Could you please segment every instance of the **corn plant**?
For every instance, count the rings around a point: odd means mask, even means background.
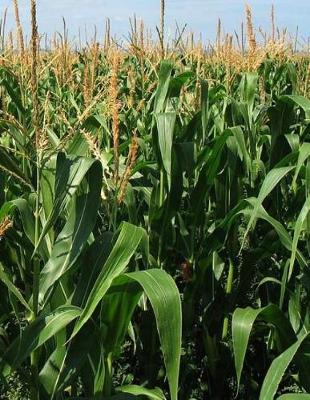
[[[309,175],[310,144],[309,57],[307,53],[295,53],[279,30],[277,40],[274,14],[272,10],[272,35],[262,47],[256,37],[250,8],[246,10],[246,37],[237,37],[237,47],[229,35],[223,38],[219,22],[216,45],[205,49],[191,37],[188,41],[181,31],[172,45],[164,36],[165,1],[161,2],[160,42],[155,44],[134,18],[128,47],[123,51],[113,43],[108,20],[104,46],[100,47],[96,39],[77,50],[71,49],[66,30],[48,48],[39,50],[35,2],[32,1],[32,43],[25,41],[16,0],[14,5],[18,36],[17,46],[5,36],[2,23],[0,29],[2,55],[0,72],[0,397],[11,399],[178,399],[307,399],[310,393],[309,368]]]

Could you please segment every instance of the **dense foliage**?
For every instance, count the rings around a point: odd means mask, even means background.
[[[253,48],[243,54],[229,46],[229,41],[208,53],[199,46],[168,51],[163,61],[163,49],[147,48],[139,34],[132,36],[130,49],[122,52],[108,42],[102,50],[96,42],[79,51],[72,51],[64,36],[53,49],[35,54],[23,48],[18,52],[7,46],[1,58],[0,151],[0,392],[3,399],[166,399],[302,399],[310,390],[309,330],[310,258],[310,139],[309,60],[307,56],[291,54],[276,42],[263,49]]]

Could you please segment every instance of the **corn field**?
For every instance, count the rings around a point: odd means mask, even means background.
[[[251,9],[247,6],[242,35],[225,35],[219,20],[216,44],[207,46],[182,32],[174,41],[167,41],[164,34],[165,1],[161,2],[161,20],[157,40],[151,37],[141,21],[132,20],[129,41],[123,45],[114,40],[107,20],[104,41],[95,38],[84,46],[73,47],[65,30],[50,40],[39,35],[35,0],[31,1],[32,34],[29,42],[24,36],[15,0],[16,33],[5,32],[5,16],[0,25],[0,399],[16,400],[81,399],[126,400],[142,399],[161,400],[240,399],[281,400],[310,399],[310,66],[309,49],[297,49],[296,42],[275,26],[274,9],[271,15],[272,33],[259,33],[253,25]]]

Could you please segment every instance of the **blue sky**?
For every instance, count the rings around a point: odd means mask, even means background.
[[[77,36],[79,27],[84,34],[86,28],[90,38],[95,25],[99,35],[102,35],[106,16],[110,17],[113,32],[120,38],[127,34],[129,27],[128,19],[135,13],[138,17],[142,17],[146,26],[154,29],[159,20],[159,0],[37,0],[38,6],[38,20],[40,33],[46,33],[50,34],[56,31],[62,31],[62,16],[66,19],[70,37]],[[167,8],[167,31],[173,36],[176,20],[181,27],[184,23],[197,34],[201,33],[204,39],[212,41],[215,35],[217,19],[221,17],[225,31],[230,32],[240,27],[241,22],[244,18],[244,8],[245,0],[166,0]],[[310,36],[309,22],[310,10],[310,0],[274,0],[273,2],[265,0],[247,0],[248,4],[252,5],[256,25],[268,29],[270,25],[270,15],[271,3],[275,5],[277,23],[279,27],[287,27],[290,32],[294,33],[298,24],[301,38]],[[19,0],[21,18],[26,34],[29,34],[29,14],[30,0]],[[7,29],[14,28],[14,20],[11,0],[0,0],[0,16],[6,7],[8,8],[8,18]]]

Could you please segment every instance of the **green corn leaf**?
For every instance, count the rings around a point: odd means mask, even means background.
[[[290,103],[302,108],[305,113],[307,119],[310,119],[310,101],[308,98],[298,95],[287,95],[280,97],[280,100],[284,102]]]
[[[290,324],[277,306],[271,304],[263,308],[255,309],[248,307],[244,309],[238,308],[234,311],[232,321],[232,332],[233,346],[238,387],[239,387],[245,356],[248,345],[249,339],[254,323],[258,317],[276,326],[281,336],[282,346],[287,347],[290,343],[294,342],[295,334]]]
[[[168,112],[166,113],[156,114],[156,117],[158,133],[159,149],[160,147],[161,156],[164,168],[167,174],[168,185],[170,189],[171,183],[171,166],[173,134],[176,118],[176,113],[172,112]]]
[[[303,344],[309,337],[309,333],[305,335],[297,341],[273,361],[267,373],[262,386],[259,399],[262,400],[273,399],[276,394],[277,389],[287,368],[294,358]]]
[[[19,167],[16,161],[9,154],[4,148],[0,147],[0,170],[2,170],[7,174],[13,177],[20,182],[22,186],[27,188],[31,190],[34,190],[32,185],[31,183]]]
[[[96,369],[94,374],[93,385],[93,390],[95,397],[99,396],[104,392],[105,388],[105,381],[106,383],[105,376],[105,354],[103,349],[103,345],[102,342],[97,350],[99,354],[99,359],[97,363],[96,364]]]
[[[259,207],[260,207],[265,199],[279,183],[294,167],[282,167],[278,168],[275,168],[270,171],[265,178],[260,190],[257,198],[257,202],[255,205],[253,210],[245,232],[243,238],[243,242],[241,248],[241,250],[244,246],[245,240],[255,220],[256,220]]]
[[[257,73],[247,73],[243,75],[241,83],[239,88],[241,99],[247,104],[250,109],[253,108],[254,104],[255,96],[257,88],[258,77]]]
[[[298,155],[297,167],[296,168],[292,183],[292,187],[296,190],[296,184],[297,178],[302,167],[306,160],[309,158],[310,154],[310,143],[303,143],[299,150]]]
[[[295,153],[299,151],[300,145],[300,136],[297,134],[289,133],[291,134],[286,134],[285,137],[293,153]]]
[[[4,67],[5,66],[1,66],[0,71],[0,85],[3,85],[7,91],[12,101],[17,110],[21,115],[26,115],[27,111],[24,107],[22,101],[23,96],[21,90],[21,85],[20,85],[16,75],[15,76],[14,72],[9,69]]]
[[[8,120],[0,117],[0,129],[4,129],[8,131],[12,137],[16,142],[17,147],[19,151],[23,152],[26,144],[26,138],[25,136],[29,133],[24,128],[24,127],[19,124],[18,121],[13,120],[11,121]]]
[[[92,168],[88,171],[84,191],[75,198],[71,203],[71,209],[69,213],[68,219],[63,229],[58,236],[52,250],[50,258],[40,273],[39,299],[42,306],[46,294],[56,281],[66,273],[74,264],[81,252],[95,224],[100,201],[101,184],[102,178],[102,169],[100,163],[95,163]]]
[[[273,227],[277,233],[282,244],[288,251],[292,252],[293,246],[293,241],[289,234],[282,224],[268,214],[262,205],[258,203],[258,198],[250,198],[245,201],[252,206],[252,208],[248,208],[238,211],[237,214],[242,214],[246,216],[250,219],[253,214],[253,210],[256,210],[256,219],[262,219],[269,223]],[[296,249],[296,256],[299,262],[302,266],[306,266],[307,262],[301,252]]]
[[[80,186],[84,178],[88,175],[88,181],[93,173],[97,180],[97,187],[102,181],[102,175],[98,171],[98,166],[101,165],[99,161],[94,159],[89,158],[72,156],[73,157],[66,157],[63,153],[59,153],[57,158],[55,184],[55,197],[52,209],[49,208],[50,211],[48,216],[46,216],[46,221],[39,238],[34,254],[39,246],[44,237],[51,228],[59,216],[67,206],[74,195]],[[46,179],[46,174],[44,174],[42,179]],[[49,179],[49,185],[51,182],[50,177]]]
[[[55,155],[50,157],[43,167],[41,172],[40,185],[40,190],[42,201],[42,211],[40,216],[43,228],[48,226],[47,223],[48,220],[53,211],[55,199],[55,185],[57,165],[57,156]],[[47,236],[48,242],[49,252],[51,252],[51,249],[54,242],[54,230],[50,229]],[[61,212],[61,210],[58,211]]]
[[[114,279],[120,275],[125,269],[143,237],[143,229],[134,226],[128,223],[123,223],[121,231],[118,238],[95,283],[88,298],[85,306],[79,319],[76,324],[71,338],[73,338],[88,320],[103,297],[110,287]]]
[[[306,220],[310,210],[310,196],[308,196],[294,226],[294,235],[293,239],[291,256],[288,277],[288,281],[293,273],[293,269],[296,256],[298,243],[303,227],[304,224]]]
[[[107,354],[112,353],[117,356],[120,352],[130,322],[134,311],[142,295],[143,291],[139,284],[123,274],[114,280],[109,290],[104,297],[102,301],[101,312],[101,322],[105,327],[104,340],[103,338],[105,350]]]
[[[7,216],[14,214],[14,210],[18,210],[22,223],[24,231],[29,240],[34,243],[35,222],[33,214],[28,202],[24,199],[18,198],[20,199],[13,200],[3,204],[0,210],[0,222]]]
[[[119,394],[109,397],[104,398],[107,400],[140,400],[141,398],[141,397],[127,393],[119,393]],[[95,399],[91,399],[87,398],[89,399],[84,399],[87,400],[93,400]],[[80,400],[78,399],[73,399],[76,400]],[[72,398],[71,400],[73,400]]]
[[[153,269],[154,270],[143,271],[127,274],[128,277],[138,282],[141,286],[149,299],[155,314],[156,322],[161,344],[161,349],[163,353],[169,385],[171,400],[177,400],[179,370],[180,368],[181,344],[182,327],[181,306],[180,298],[178,290],[174,281],[167,273],[161,270]]]
[[[85,254],[82,258],[80,262],[80,269],[81,273],[75,289],[72,300],[72,304],[78,306],[82,308],[85,306],[87,299],[102,269],[102,267],[105,263],[110,253],[113,236],[112,232],[105,232],[104,234],[96,239],[85,252]],[[92,265],[91,270],[89,269],[89,265]]]
[[[202,125],[203,141],[205,140],[207,133],[208,120],[209,106],[209,95],[208,97],[209,91],[208,82],[202,79],[201,84],[201,121]]]
[[[27,310],[31,312],[32,310],[31,308],[19,290],[13,283],[6,273],[5,272],[2,264],[0,262],[0,281],[2,281],[7,288],[20,302]]]
[[[310,394],[306,394],[294,393],[292,394],[285,394],[277,398],[277,400],[310,400]]]
[[[76,377],[85,364],[87,358],[94,347],[98,348],[99,343],[92,324],[90,324],[85,326],[73,340],[66,346],[64,344],[60,344],[50,356],[47,360],[39,375],[40,382],[44,387],[46,391],[52,399],[60,392],[70,385],[70,384]],[[88,339],[92,336],[92,340]]]
[[[171,63],[167,61],[163,61],[160,66],[159,77],[159,81],[155,96],[154,109],[154,113],[157,114],[165,111],[165,104],[169,89],[170,81],[171,79],[172,67]]]
[[[169,86],[169,97],[174,97],[178,98],[180,95],[181,90],[184,85],[191,79],[195,77],[195,75],[193,71],[186,71],[172,78],[171,79]]]
[[[58,383],[59,372],[62,370],[65,359],[66,353],[66,347],[63,345],[59,345],[49,357],[46,362],[39,375],[39,379],[41,384],[44,388],[47,393],[49,394],[51,399],[53,399],[56,384]]]
[[[294,122],[295,118],[294,105],[289,102],[284,102],[279,99],[275,104],[268,109],[268,114],[270,121],[271,144],[269,166],[272,168],[280,162],[281,162],[284,157],[287,156],[287,140],[285,136],[290,131],[290,127]]]
[[[21,335],[14,340],[4,355],[1,361],[1,369],[5,371],[7,375],[11,370],[15,370],[33,351],[41,346],[49,339],[66,327],[66,326],[80,315],[80,308],[69,306],[64,306],[57,309],[51,313],[45,316],[41,315],[21,333]]]
[[[20,220],[21,220],[24,232],[27,237],[34,246],[35,242],[35,219],[33,214],[33,210],[30,207],[29,201],[25,199],[21,198],[17,198],[17,199],[4,203],[0,210],[0,223],[6,216],[10,216],[14,221],[14,216],[15,212],[19,213]],[[38,250],[43,259],[47,261],[49,253],[45,242],[44,241]]]
[[[249,173],[249,172],[251,168],[251,161],[245,141],[244,133],[243,132],[241,128],[242,127],[234,127],[229,129],[232,132],[233,136],[237,143],[238,147],[238,151],[240,159],[244,162],[246,171]]]
[[[191,199],[191,203],[193,208],[194,220],[193,224],[196,224],[201,214],[203,205],[207,195],[210,189],[214,183],[219,166],[223,149],[227,140],[232,134],[230,130],[226,130],[222,135],[217,138],[211,151],[208,155],[205,164],[199,173],[199,177],[192,194]]]
[[[144,387],[136,385],[125,385],[127,386],[122,386],[116,389],[118,391],[136,396],[144,396],[149,399],[152,400],[165,400],[166,398],[160,389],[156,388],[157,389],[148,389]]]
[[[155,314],[157,326],[168,377],[172,399],[176,399],[178,384],[178,379],[180,363],[181,335],[181,312],[180,297],[176,286],[173,280],[164,270],[154,269],[150,270],[135,272],[122,275],[115,279],[108,292],[103,299],[101,317],[101,321],[105,327],[104,346],[107,353],[111,352],[118,355],[135,308],[141,296],[143,291],[149,299]]]
[[[294,167],[282,167],[280,168],[276,168],[270,171],[265,178],[263,183],[259,192],[258,199],[261,205],[264,200],[272,191],[278,184]]]

